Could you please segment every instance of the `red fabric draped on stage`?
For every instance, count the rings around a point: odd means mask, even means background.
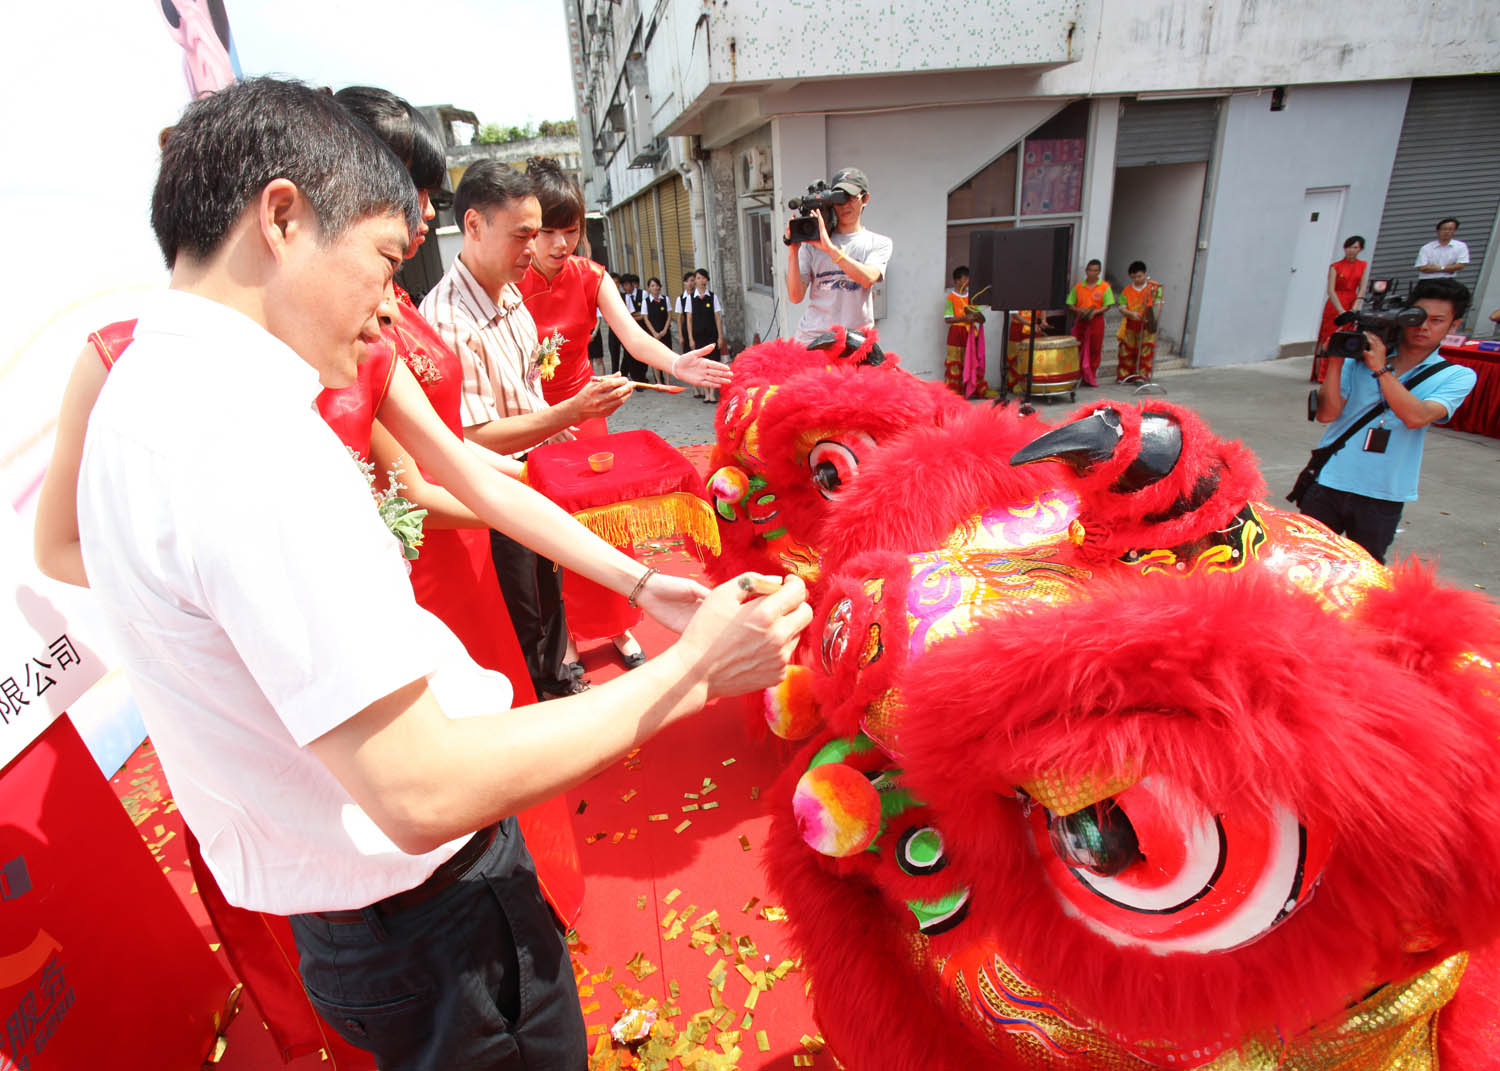
[[[685,457],[652,431],[641,429],[597,438],[550,444],[533,450],[527,457],[528,483],[569,513],[681,491],[705,499],[705,483]],[[593,472],[588,463],[589,456],[605,451],[614,453],[613,467],[607,472]]]
[[[640,430],[546,445],[530,452],[525,465],[529,484],[568,512],[597,535],[629,555],[637,542],[684,536],[691,546],[718,551],[717,521],[706,499],[704,480],[683,455],[650,430]],[[571,572],[564,578],[564,598],[569,629],[578,641],[617,636],[640,621],[640,612],[629,606],[625,598]],[[588,458],[603,452],[613,454],[612,467],[603,472],[593,471]]]
[[[1500,439],[1500,351],[1482,351],[1471,344],[1463,347],[1442,346],[1440,353],[1443,358],[1475,370],[1477,380],[1473,391],[1454,414],[1448,426],[1453,429]]]

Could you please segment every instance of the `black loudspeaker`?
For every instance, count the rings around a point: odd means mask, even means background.
[[[1057,309],[1064,306],[1069,287],[1068,277],[1071,249],[1072,225],[982,230],[970,233],[969,265],[971,272],[971,294],[987,288],[977,302],[994,309],[1015,310]]]

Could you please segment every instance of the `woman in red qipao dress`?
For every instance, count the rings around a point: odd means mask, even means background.
[[[542,228],[536,239],[532,262],[518,287],[542,341],[559,332],[564,340],[557,349],[557,363],[550,374],[543,373],[542,392],[549,406],[576,396],[593,377],[587,344],[600,314],[632,357],[692,385],[716,390],[731,381],[729,366],[709,358],[715,347],[711,345],[678,355],[643,329],[629,311],[604,266],[574,253],[583,232],[584,204],[581,189],[553,158],[534,157],[526,165],[542,210]],[[573,640],[610,638],[628,669],[644,663],[645,655],[629,630],[641,617],[625,600],[570,572],[564,576],[564,596],[569,638],[566,666],[577,676],[582,674]],[[607,433],[607,422],[603,419],[590,420],[572,430],[582,439]]]
[[[1325,304],[1319,331],[1316,352],[1309,381],[1323,382],[1329,358],[1322,356],[1336,327],[1334,320],[1339,314],[1359,307],[1363,300],[1367,284],[1366,274],[1369,263],[1359,258],[1366,244],[1362,236],[1354,235],[1347,238],[1343,246],[1344,257],[1330,265],[1327,283],[1328,298]]]

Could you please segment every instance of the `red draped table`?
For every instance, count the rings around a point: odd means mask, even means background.
[[[1489,342],[1481,345],[1497,347],[1493,349],[1479,349],[1480,344],[1472,343],[1462,346],[1442,346],[1440,352],[1443,359],[1474,369],[1477,379],[1476,385],[1465,401],[1456,411],[1447,426],[1456,430],[1475,433],[1500,439],[1500,344]]]
[[[720,549],[717,522],[700,475],[685,457],[654,432],[643,429],[542,446],[530,452],[525,463],[528,482],[596,534],[628,554],[637,542],[683,537],[700,559],[705,550],[717,555]],[[564,579],[564,594],[568,624],[576,640],[593,640],[618,635],[639,621],[640,612],[629,607],[625,598],[570,572]],[[603,451],[613,454],[613,465],[607,472],[594,472],[588,458]]]

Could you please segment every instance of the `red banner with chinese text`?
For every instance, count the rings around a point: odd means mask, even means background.
[[[62,716],[0,774],[0,964],[0,1068],[39,1071],[85,1068],[149,1069],[198,1067],[213,1046],[217,1020],[232,983],[152,858],[69,720]]]

